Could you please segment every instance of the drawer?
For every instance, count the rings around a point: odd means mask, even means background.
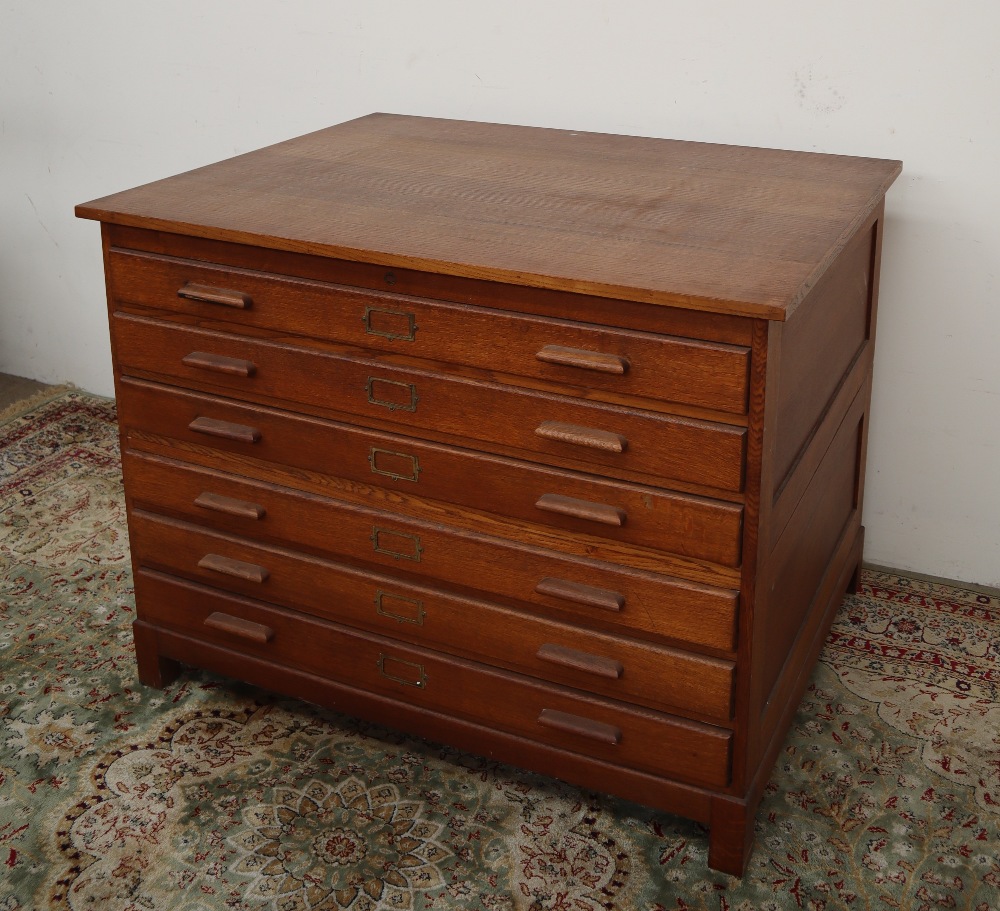
[[[636,631],[711,649],[730,652],[734,645],[737,593],[612,564],[567,555],[514,541],[466,532],[443,525],[408,519],[384,512],[166,460],[126,453],[123,461],[129,505],[180,518],[256,540],[287,545],[319,555],[365,562],[370,568],[432,579],[532,606],[535,611],[573,616],[597,627]]]
[[[727,566],[737,566],[740,561],[742,505],[549,468],[540,465],[417,440],[126,378],[119,384],[118,413],[130,445],[143,446],[133,431],[168,437],[188,446],[201,445],[241,458],[247,457],[348,480],[358,485],[382,485],[371,490],[371,498],[384,497],[383,487],[406,497],[430,498],[567,531],[628,543]],[[399,511],[406,512],[406,501],[399,502]]]
[[[724,723],[729,720],[732,702],[733,662],[585,629],[386,575],[369,572],[281,548],[271,547],[138,511],[133,518],[131,541],[141,566],[334,621],[592,692],[658,709],[694,715]],[[246,567],[261,567],[263,574]]]
[[[115,302],[154,307],[415,357],[452,363],[536,380],[582,387],[592,396],[635,396],[739,414],[747,412],[749,348],[622,330],[581,323],[298,279],[115,249],[109,258],[109,285]]]
[[[243,598],[237,598],[157,574],[141,572],[136,580],[142,620],[283,665],[289,666],[419,706],[477,722],[537,741],[697,785],[724,786],[729,782],[731,732],[727,730],[585,694],[377,636],[364,633]]]
[[[729,491],[742,489],[745,428],[609,406],[451,375],[401,367],[361,357],[362,352],[326,352],[118,314],[111,319],[117,360],[122,373],[168,377],[183,384],[208,384],[241,399],[279,399],[336,411],[370,421],[513,448],[539,460],[580,460],[612,470],[632,472]]]
[[[412,584],[388,575],[372,573],[284,549],[270,547],[134,510],[130,530],[131,547],[140,565],[327,619],[525,673],[532,676],[660,710],[675,711],[726,723],[732,706],[733,663],[577,627],[434,588]]]

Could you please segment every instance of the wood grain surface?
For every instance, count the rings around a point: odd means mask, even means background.
[[[114,223],[393,266],[712,311],[782,319],[793,310],[900,173],[900,162],[382,114],[372,115],[77,207],[78,216]]]

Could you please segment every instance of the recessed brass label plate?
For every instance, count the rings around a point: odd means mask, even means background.
[[[412,412],[416,411],[418,400],[415,384],[383,379],[375,377],[368,377],[366,385],[367,398],[369,403],[379,405],[393,411],[399,410]]]
[[[407,312],[381,308],[366,307],[363,319],[366,334],[380,337],[390,340],[414,341],[416,329],[414,314]]]
[[[400,623],[409,623],[419,626],[423,625],[425,613],[422,600],[401,596],[378,590],[374,600],[378,614],[394,620]]]
[[[372,472],[396,480],[406,480],[417,483],[420,471],[419,461],[417,456],[397,452],[376,447],[371,447],[368,459]]]
[[[416,562],[420,562],[423,549],[419,536],[385,529],[374,525],[371,537],[375,552],[391,556],[396,559],[404,559]]]
[[[379,653],[378,666],[380,674],[387,679],[404,685],[422,688],[426,686],[427,678],[423,665]]]

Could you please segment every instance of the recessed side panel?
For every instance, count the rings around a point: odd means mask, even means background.
[[[871,223],[858,233],[805,301],[785,325],[778,390],[778,411],[774,460],[775,497],[780,493],[797,459],[815,433],[832,398],[871,334],[871,313],[876,225]]]
[[[812,607],[841,540],[849,530],[861,522],[856,506],[860,467],[859,460],[863,427],[863,392],[846,416],[772,555],[773,564],[768,576],[771,582],[766,631],[758,643],[763,693],[771,693],[787,664],[796,663],[796,644],[802,632],[814,617]]]

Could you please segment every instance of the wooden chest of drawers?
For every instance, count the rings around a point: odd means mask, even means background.
[[[884,195],[900,170],[897,162],[376,115],[78,207],[79,216],[101,220],[137,602],[135,636],[141,680],[162,687],[187,662],[706,822],[713,867],[740,874],[746,861],[757,803],[831,618],[862,559],[861,511]]]

